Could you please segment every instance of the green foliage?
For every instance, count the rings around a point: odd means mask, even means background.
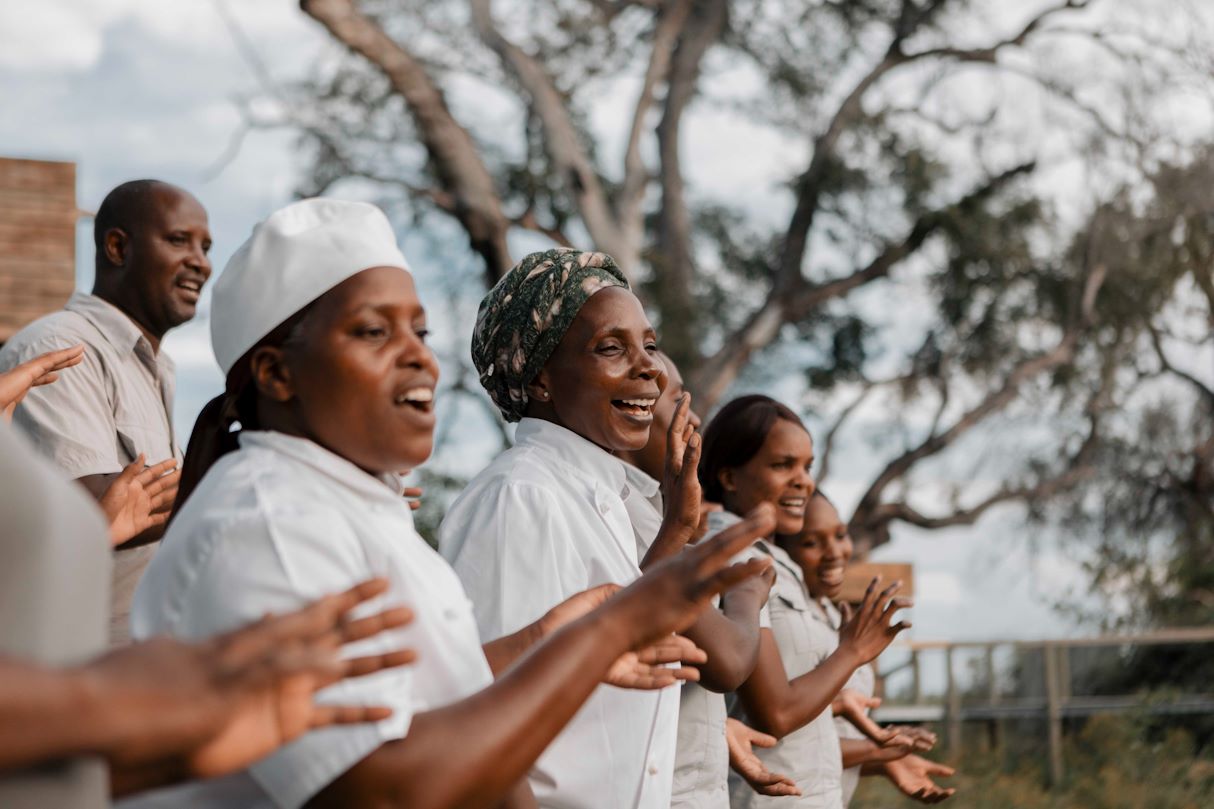
[[[1081,731],[1064,742],[1065,780],[1055,788],[1048,788],[1041,758],[1014,761],[1009,767],[998,753],[969,752],[956,764],[959,775],[939,782],[957,788],[957,794],[942,805],[955,809],[1181,809],[1200,809],[1214,805],[1214,759],[1208,750],[1198,750],[1191,736],[1181,729],[1161,729],[1131,718],[1104,716],[1092,718]],[[888,809],[918,805],[895,790],[883,777],[864,778],[850,809]]]

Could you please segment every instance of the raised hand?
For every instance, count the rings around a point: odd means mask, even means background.
[[[690,421],[691,395],[685,392],[676,403],[675,411],[668,429],[667,448],[662,485],[662,492],[665,505],[664,526],[677,527],[687,534],[684,543],[695,537],[701,522],[701,491],[697,475],[701,446],[701,438]]]
[[[627,619],[622,622],[630,633],[630,648],[637,649],[690,626],[716,595],[770,568],[770,558],[754,559],[730,565],[731,558],[761,537],[769,536],[775,528],[775,508],[765,503],[750,513],[745,519],[716,535],[652,566],[638,579],[615,595],[604,607],[625,610]]]
[[[403,492],[403,497],[408,499],[410,508],[415,511],[421,507],[421,503],[420,499],[423,495],[423,489],[420,487],[406,487]]]
[[[639,690],[654,690],[664,688],[680,681],[699,681],[700,670],[693,665],[683,665],[678,668],[672,668],[666,664],[679,663],[702,664],[707,662],[707,654],[689,639],[681,635],[672,635],[637,651],[626,653],[616,660],[604,678],[605,683],[618,687]]]
[[[79,364],[83,358],[85,346],[81,344],[73,347],[45,353],[0,374],[0,410],[7,421],[11,421],[15,408],[24,398],[30,388],[52,383],[58,379],[58,371]]]
[[[708,656],[690,640],[680,635],[670,635],[647,646],[626,653],[616,660],[604,678],[604,682],[618,687],[645,690],[660,689],[681,680],[698,681],[699,670],[690,665],[672,669],[665,664],[679,662],[693,664],[703,664]],[[587,614],[601,605],[622,589],[620,585],[608,583],[578,593],[552,608],[538,622],[541,637],[549,635],[561,627]]]
[[[907,752],[913,749],[929,750],[931,746],[924,748],[919,747],[915,736],[910,732],[918,729],[899,727],[883,728],[867,715],[867,710],[879,707],[881,703],[881,698],[867,696],[853,689],[843,688],[832,703],[832,711],[835,716],[844,718],[872,741],[885,748],[900,748]]]
[[[880,577],[876,577],[870,583],[861,604],[847,617],[840,629],[840,649],[846,649],[856,655],[859,665],[870,662],[883,652],[898,634],[912,625],[904,621],[891,625],[894,614],[897,610],[913,606],[910,598],[894,597],[902,582],[896,582],[877,594],[876,590],[880,582]]]
[[[930,804],[938,803],[954,795],[957,789],[941,787],[932,780],[936,777],[951,777],[956,773],[953,768],[913,755],[908,755],[900,759],[886,762],[882,765],[886,776],[902,793],[921,803]]]
[[[757,731],[734,718],[727,718],[725,731],[729,755],[730,767],[742,777],[757,793],[769,796],[800,796],[801,793],[794,780],[784,775],[771,772],[755,754],[753,750],[754,746],[769,748],[777,743],[777,738]]]
[[[126,466],[110,485],[99,502],[109,523],[112,546],[118,546],[151,528],[164,524],[168,518],[176,496],[180,475],[175,459],[168,459],[150,467],[145,467],[145,456],[141,453],[132,463]]]
[[[112,715],[105,718],[116,742],[109,747],[109,758],[115,765],[136,767],[157,761],[178,760],[184,774],[194,778],[214,777],[242,769],[309,730],[330,725],[376,721],[386,718],[391,710],[377,706],[316,704],[315,692],[343,678],[360,676],[412,662],[416,656],[409,649],[344,661],[339,654],[342,646],[409,623],[413,615],[405,608],[392,608],[359,620],[348,615],[358,605],[384,593],[388,582],[377,578],[279,617],[269,616],[253,624],[200,643],[186,643],[162,637],[114,651],[85,668],[89,686]]]

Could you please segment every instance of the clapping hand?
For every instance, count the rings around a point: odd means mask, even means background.
[[[670,635],[642,648],[627,652],[614,662],[604,679],[605,683],[623,688],[646,690],[660,689],[681,680],[696,682],[699,678],[699,670],[690,664],[671,669],[667,664],[680,662],[699,665],[707,661],[707,655],[690,640],[680,635]],[[539,622],[542,635],[547,635],[594,610],[622,588],[618,585],[607,583],[578,593],[549,610]]]
[[[853,689],[843,688],[832,703],[832,711],[834,715],[844,718],[866,736],[883,748],[901,748],[908,752],[914,750],[927,751],[935,744],[935,736],[928,731],[918,728],[899,726],[883,728],[867,715],[867,710],[879,707],[881,703],[881,698],[867,696]],[[931,737],[931,743],[927,744],[927,737]]]
[[[72,347],[45,353],[0,374],[0,409],[6,421],[11,421],[15,409],[32,387],[50,384],[58,379],[58,371],[79,364],[83,358],[85,348],[83,344]]]
[[[941,787],[933,781],[933,777],[951,777],[956,773],[953,768],[913,755],[908,755],[897,760],[885,762],[883,766],[886,776],[902,793],[915,800],[927,804],[936,804],[954,795],[957,789]]]
[[[110,485],[99,502],[109,524],[112,546],[118,546],[153,527],[163,525],[167,520],[176,497],[180,475],[175,459],[169,459],[149,467],[145,466],[145,456],[141,453],[132,463],[126,466]]]
[[[161,761],[177,760],[181,771],[190,778],[214,777],[241,770],[310,730],[323,726],[378,721],[390,716],[390,709],[380,706],[319,704],[314,698],[317,691],[344,678],[365,675],[412,662],[416,655],[406,648],[361,658],[341,659],[342,646],[409,623],[412,612],[398,606],[358,620],[349,615],[355,607],[387,591],[387,580],[373,579],[282,616],[268,616],[255,623],[197,644],[161,637],[116,650],[86,667],[86,678],[113,715],[106,718],[118,740],[107,754],[115,766],[137,768]]]
[[[839,632],[840,649],[847,649],[855,654],[858,661],[857,665],[870,662],[883,652],[898,634],[911,626],[909,622],[902,621],[891,625],[893,617],[898,610],[912,606],[910,598],[894,597],[902,582],[896,582],[877,594],[876,589],[881,581],[879,576],[870,582],[863,599],[855,611],[847,614]]]
[[[801,793],[794,780],[784,775],[771,772],[754,753],[753,746],[768,748],[773,747],[777,742],[776,738],[758,731],[733,718],[726,720],[726,737],[731,768],[747,781],[751,788],[760,794],[770,796],[800,796]]]

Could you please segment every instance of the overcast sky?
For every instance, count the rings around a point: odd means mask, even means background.
[[[213,2],[204,0],[41,0],[35,3],[0,3],[0,85],[5,115],[0,116],[0,155],[77,162],[79,207],[93,211],[110,187],[136,177],[155,177],[185,186],[197,195],[210,212],[216,269],[220,268],[258,220],[289,200],[299,165],[289,133],[255,133],[245,139],[237,157],[217,175],[212,171],[241,122],[231,99],[256,88],[250,72],[233,45]],[[1075,628],[1051,610],[1051,603],[1082,581],[1073,565],[1047,549],[1034,555],[1017,508],[993,511],[977,528],[929,532],[899,527],[894,542],[878,551],[878,559],[915,563],[917,594],[914,635],[919,638],[1028,637],[1075,632]],[[276,77],[289,77],[334,47],[319,28],[301,15],[294,0],[262,0],[229,4]],[[221,378],[211,356],[206,322],[202,319],[171,334],[165,347],[178,363],[180,378],[175,420],[184,441],[199,407],[220,390]],[[724,188],[737,179],[727,170],[745,137],[725,124],[694,135],[698,158],[725,167],[716,181]],[[401,233],[407,254],[416,267],[423,300],[441,297],[442,261],[418,234]],[[82,221],[77,237],[80,285],[91,284],[91,222]],[[778,166],[804,158],[801,150],[786,153],[773,141],[766,170],[776,180]],[[830,491],[844,503],[858,495],[860,480],[843,477]]]

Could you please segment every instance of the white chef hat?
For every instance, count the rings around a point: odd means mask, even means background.
[[[275,212],[255,227],[252,236],[236,251],[214,285],[210,332],[214,354],[225,376],[245,353],[283,322],[341,282],[366,269],[383,266],[409,268],[398,246],[391,225],[382,211],[372,204],[320,198],[297,201]]]

